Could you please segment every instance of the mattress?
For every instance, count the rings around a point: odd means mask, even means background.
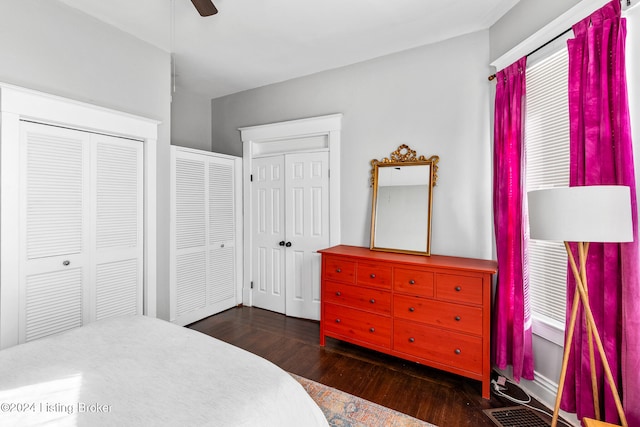
[[[109,426],[328,426],[320,409],[299,384],[290,375],[267,360],[204,334],[157,319],[141,316],[116,318],[95,322],[79,328],[0,351],[0,425]]]

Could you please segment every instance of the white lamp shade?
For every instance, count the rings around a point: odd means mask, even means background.
[[[633,234],[630,197],[630,189],[626,186],[583,186],[579,187],[562,187],[538,190],[528,192],[530,239],[549,240],[575,242],[628,242],[633,240]]]

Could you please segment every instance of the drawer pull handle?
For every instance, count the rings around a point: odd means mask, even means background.
[[[339,268],[337,269],[336,270],[337,273],[341,273],[343,271]]]
[[[372,327],[368,330],[372,333],[375,332],[375,328],[373,327]]]
[[[415,280],[411,279],[413,280],[409,280],[409,284],[411,285],[414,285],[415,284]]]
[[[412,337],[411,337],[407,340],[411,343],[412,343],[416,340]]]
[[[334,321],[337,323],[341,323],[341,319],[338,318]]]
[[[68,260],[64,260],[62,264],[65,266],[66,266],[70,265],[70,261]]]
[[[461,287],[460,286],[456,286],[455,289],[456,292],[460,292],[461,291]]]
[[[374,304],[375,303],[375,299],[371,298],[370,301],[371,304]]]
[[[461,350],[459,349],[455,349],[454,353],[457,355],[461,354]]]
[[[339,291],[337,291],[336,294],[336,296],[341,296],[341,292]]]
[[[455,320],[458,321],[462,320],[461,319],[461,317],[459,316],[455,316]]]
[[[409,311],[412,312],[416,311],[415,310],[415,308],[413,307],[409,307]]]
[[[370,273],[370,278],[372,278],[372,279],[376,277],[376,275],[372,273],[371,275]]]

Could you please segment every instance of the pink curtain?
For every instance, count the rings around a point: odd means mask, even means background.
[[[496,74],[497,83],[496,87],[494,129],[494,151],[493,202],[498,271],[493,322],[492,359],[501,370],[512,364],[514,380],[533,379],[532,337],[528,293],[528,276],[525,272],[526,260],[526,203],[523,167],[524,163],[523,124],[525,85],[526,56],[515,63]]]
[[[631,190],[635,242],[619,244],[591,244],[587,261],[587,278],[590,303],[612,372],[622,393],[625,413],[630,426],[640,426],[640,300],[636,194],[625,72],[625,51],[626,21],[621,19],[620,0],[614,0],[573,27],[575,38],[568,41],[569,55],[569,88],[571,171],[570,186],[609,184],[627,185]],[[567,411],[576,412],[579,418],[594,416],[587,339],[584,321],[577,323],[561,407]],[[612,395],[609,390],[596,352],[596,365],[600,388],[601,416],[606,422],[615,423],[619,421]],[[567,306],[571,307],[575,288],[573,275],[568,273]]]

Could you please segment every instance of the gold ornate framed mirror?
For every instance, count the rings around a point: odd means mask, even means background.
[[[436,184],[439,156],[432,156],[427,159],[425,156],[417,156],[415,151],[403,144],[387,158],[371,160],[371,183],[373,188],[370,250],[416,254],[429,256],[431,241],[431,222],[433,198],[433,188]]]

